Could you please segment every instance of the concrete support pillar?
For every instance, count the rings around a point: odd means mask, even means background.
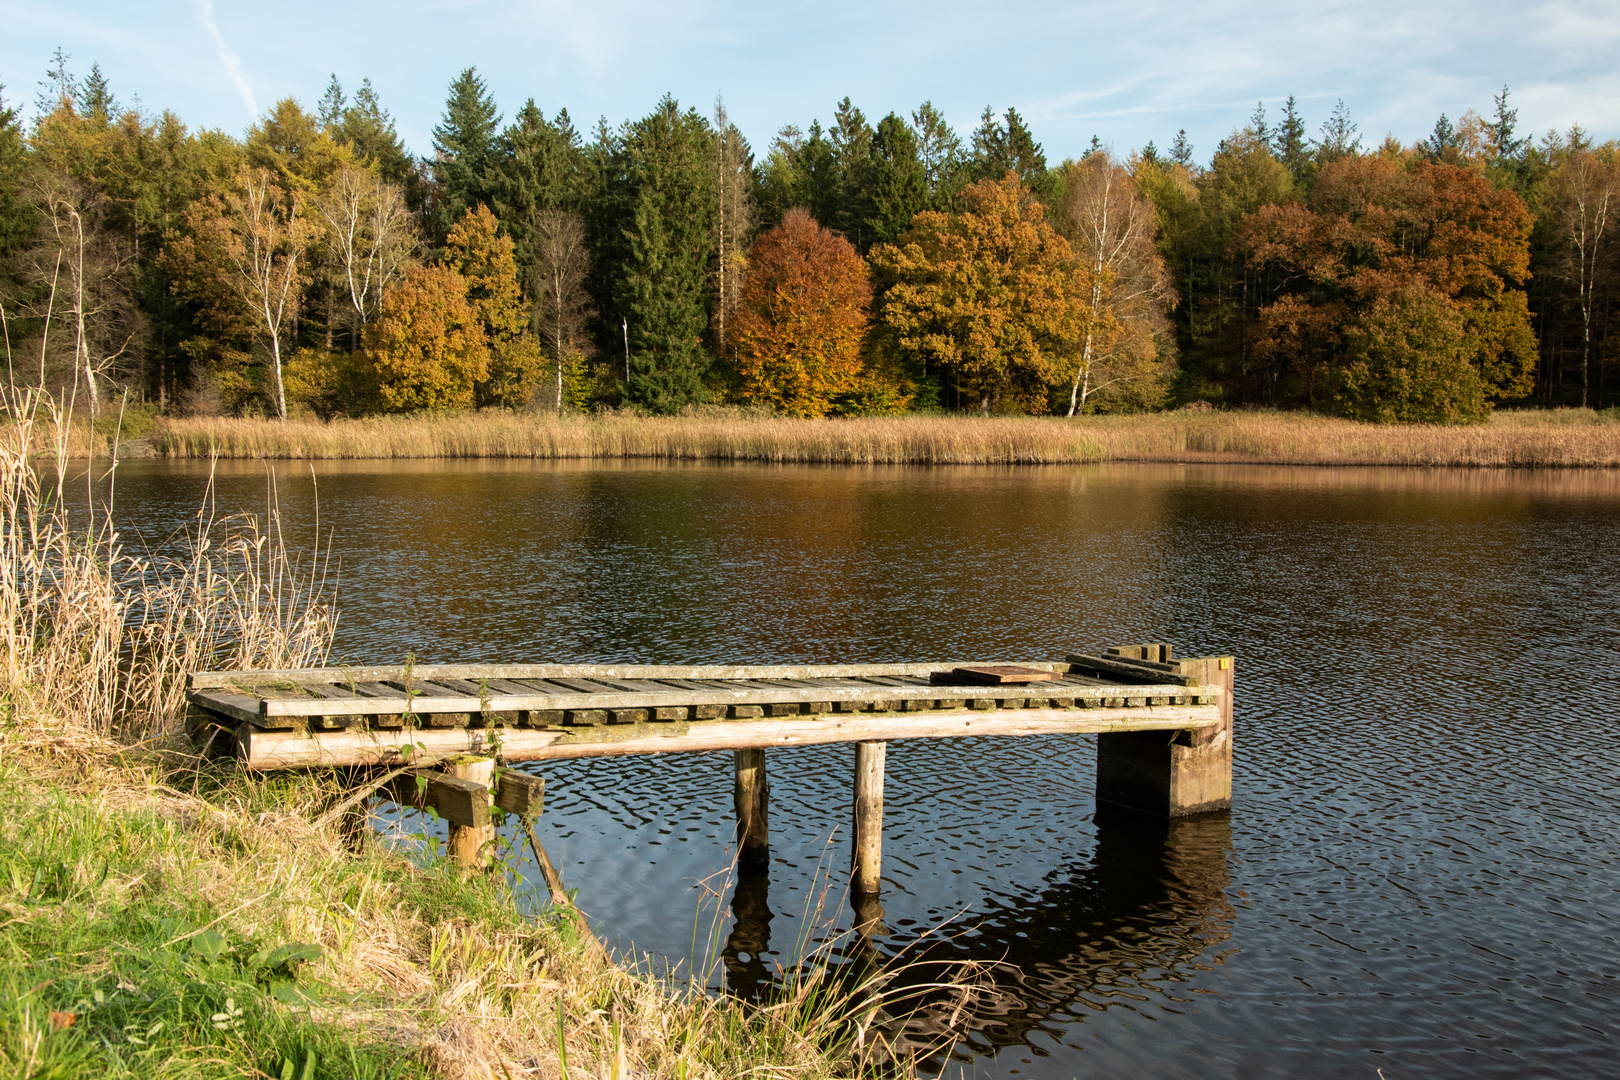
[[[1172,660],[1168,645],[1123,646],[1118,653],[1170,665],[1175,672],[1221,687],[1222,726],[1169,732],[1130,732],[1099,735],[1096,800],[1162,818],[1173,818],[1230,808],[1233,737],[1232,699],[1234,659],[1228,656]]]

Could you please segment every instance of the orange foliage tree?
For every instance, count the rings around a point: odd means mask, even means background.
[[[1281,280],[1275,300],[1259,310],[1260,350],[1288,359],[1310,404],[1360,418],[1381,420],[1474,421],[1485,416],[1487,396],[1519,397],[1533,388],[1536,347],[1525,295],[1517,286],[1529,277],[1530,214],[1516,194],[1495,188],[1476,171],[1424,161],[1405,167],[1385,157],[1352,157],[1325,166],[1307,205],[1292,202],[1264,207],[1246,217],[1233,247]],[[1367,368],[1367,341],[1385,343],[1371,354],[1384,358]],[[1428,402],[1412,388],[1430,387]]]
[[[770,405],[791,416],[810,417],[825,416],[838,399],[858,392],[862,376],[861,348],[868,324],[872,292],[866,265],[849,242],[819,225],[804,209],[793,209],[773,228],[758,237],[751,251],[750,269],[729,334],[744,401]]]
[[[466,282],[454,267],[435,265],[413,269],[399,285],[384,294],[376,321],[366,328],[364,338],[367,373],[374,384],[380,406],[388,412],[464,408],[474,405],[474,385],[488,377],[489,350],[478,313],[469,299]]]
[[[870,256],[886,283],[882,319],[902,350],[927,375],[932,369],[987,413],[997,407],[1046,412],[1051,386],[1069,380],[1087,320],[1088,273],[1074,258],[1069,243],[1045,221],[1043,206],[1025,191],[1011,169],[1001,181],[983,180],[962,191],[963,213],[921,212],[897,245],[879,245]]]
[[[467,296],[481,324],[489,355],[486,372],[476,390],[479,403],[516,407],[525,404],[533,393],[542,357],[536,339],[528,333],[530,317],[521,294],[512,238],[499,234],[499,221],[482,203],[467,211],[447,235],[446,258],[463,277]]]

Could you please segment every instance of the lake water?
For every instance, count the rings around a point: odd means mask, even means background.
[[[1237,655],[1234,809],[1166,826],[1094,814],[1094,742],[1088,736],[904,742],[889,746],[880,954],[966,959],[991,965],[945,1073],[952,1077],[1536,1077],[1605,1075],[1620,1067],[1620,784],[1620,475],[1195,466],[892,468],[433,462],[317,464],[320,530],[341,562],[339,657],[372,663],[474,661],[811,662],[1050,659],[1119,642],[1172,641],[1181,655]],[[730,754],[550,763],[541,836],[585,907],[615,943],[676,961],[719,952],[715,977],[748,994],[802,946],[852,923],[844,894],[852,748],[845,746],[771,752],[773,862],[767,880],[731,880]],[[206,466],[138,462],[121,467],[117,498],[126,532],[155,542],[194,515],[208,482]],[[308,465],[278,464],[276,484],[290,542],[314,544],[315,488]],[[215,480],[221,508],[264,509],[268,477],[263,465],[228,465]]]

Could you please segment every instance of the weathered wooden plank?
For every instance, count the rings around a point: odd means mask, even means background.
[[[193,704],[232,721],[247,721],[256,722],[259,718],[259,700],[255,697],[250,697],[221,690],[192,691],[188,697]]]
[[[502,769],[498,776],[494,801],[495,806],[524,818],[531,818],[539,815],[542,810],[545,778],[510,769]]]
[[[1197,679],[1165,670],[1163,666],[1116,657],[1099,657],[1083,655],[1070,655],[1066,659],[1071,668],[1078,669],[1083,673],[1088,671],[1131,682],[1154,684],[1190,686],[1197,685]]]
[[[948,671],[930,673],[930,682],[935,685],[1022,685],[1034,682],[1052,681],[1058,678],[1056,672],[1019,665],[981,665],[956,667]]]
[[[895,664],[790,665],[493,664],[415,665],[409,670],[415,679],[433,680],[442,677],[475,680],[496,678],[514,680],[564,678],[719,679],[852,677],[901,675],[926,678],[931,671],[958,664],[959,660]],[[236,671],[196,672],[188,674],[188,688],[196,690],[273,684],[278,682],[346,684],[404,679],[407,669],[403,666],[355,666],[351,667]],[[1027,666],[1056,670],[1063,665],[1044,661],[1016,661]]]
[[[390,781],[383,792],[387,798],[401,806],[433,810],[442,818],[454,825],[477,828],[488,825],[491,820],[485,785],[446,774],[428,774],[421,777],[407,774]]]
[[[1130,708],[1100,705],[1086,710],[940,710],[925,712],[861,713],[792,718],[544,729],[507,728],[501,735],[501,754],[506,761],[545,760],[677,752],[694,752],[921,738],[1098,733],[1200,729],[1221,724],[1221,706],[1216,704]],[[485,729],[394,731],[354,730],[316,735],[258,730],[244,723],[237,732],[240,754],[250,769],[269,769],[332,765],[366,765],[400,763],[399,746],[421,744],[417,752],[438,756],[461,752],[489,752]]]

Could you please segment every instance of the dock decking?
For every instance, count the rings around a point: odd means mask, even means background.
[[[764,751],[774,747],[856,742],[856,842],[875,837],[880,826],[883,744],[896,739],[1089,733],[1098,734],[1098,799],[1167,818],[1229,807],[1231,786],[1232,657],[1173,659],[1170,645],[1152,642],[1046,661],[983,665],[959,663],[773,666],[533,665],[427,665],[191,673],[188,683],[194,736],[218,749],[222,742],[251,770],[333,766],[398,766],[410,758],[485,755],[511,762],[695,751],[735,750],[740,851],[747,861],[766,846]]]

